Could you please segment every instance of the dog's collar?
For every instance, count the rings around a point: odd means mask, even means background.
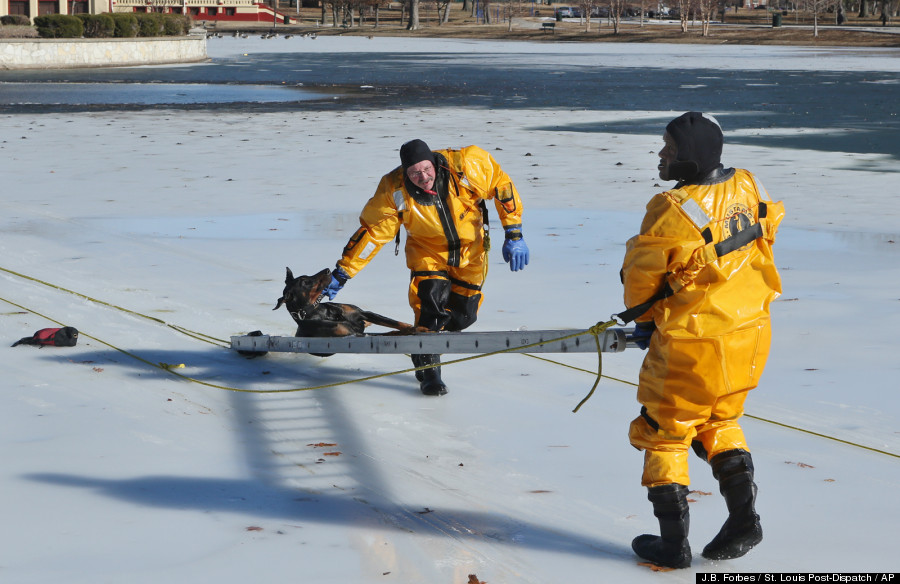
[[[304,310],[294,311],[289,311],[289,313],[298,325],[299,325],[301,321],[306,319],[309,313],[317,307],[325,297],[326,295],[323,291],[317,298],[308,308]]]

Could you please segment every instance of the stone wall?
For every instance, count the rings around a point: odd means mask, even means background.
[[[89,67],[129,66],[174,63],[198,62],[207,60],[206,35],[191,35],[184,37],[174,37],[131,39],[7,39],[0,41],[0,69],[82,68]]]

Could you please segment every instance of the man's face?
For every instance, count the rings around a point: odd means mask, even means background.
[[[658,155],[660,159],[658,166],[659,176],[663,181],[675,180],[669,177],[669,167],[676,159],[678,151],[676,143],[674,141],[667,132],[663,135],[664,147],[659,151]]]
[[[411,182],[420,188],[427,191],[432,191],[435,179],[435,169],[432,162],[425,160],[408,167],[406,173]]]

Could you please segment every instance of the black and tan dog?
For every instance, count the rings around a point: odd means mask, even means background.
[[[414,326],[360,308],[354,305],[330,302],[320,303],[324,290],[331,281],[331,272],[327,268],[312,276],[293,276],[291,269],[287,268],[283,296],[278,300],[274,311],[285,305],[298,326],[295,337],[333,337],[363,334],[367,325],[373,324],[390,328],[406,333],[414,332]]]

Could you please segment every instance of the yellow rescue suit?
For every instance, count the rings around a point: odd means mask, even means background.
[[[435,194],[424,193],[409,181],[401,166],[383,176],[374,195],[366,204],[360,215],[361,226],[350,239],[338,264],[351,278],[367,265],[383,246],[396,237],[402,224],[407,233],[405,249],[407,265],[411,271],[409,300],[416,316],[416,323],[434,330],[461,330],[474,322],[482,299],[481,289],[487,272],[483,207],[483,200],[493,199],[503,227],[521,225],[522,204],[516,189],[510,178],[490,154],[476,145],[459,149],[434,151],[436,166]],[[428,314],[422,315],[423,299]]]
[[[750,172],[739,169],[728,172],[715,184],[689,184],[657,195],[649,202],[639,235],[629,239],[622,273],[627,307],[647,301],[667,286],[666,292],[639,321],[652,319],[656,326],[640,372],[637,399],[643,406],[641,415],[631,423],[629,436],[632,446],[645,451],[642,485],[650,487],[673,483],[689,485],[688,450],[692,444],[709,458],[732,449],[748,450],[739,422],[747,392],[757,386],[769,352],[771,338],[769,305],[781,292],[781,280],[774,263],[772,245],[784,211],[782,202],[772,202]]]

